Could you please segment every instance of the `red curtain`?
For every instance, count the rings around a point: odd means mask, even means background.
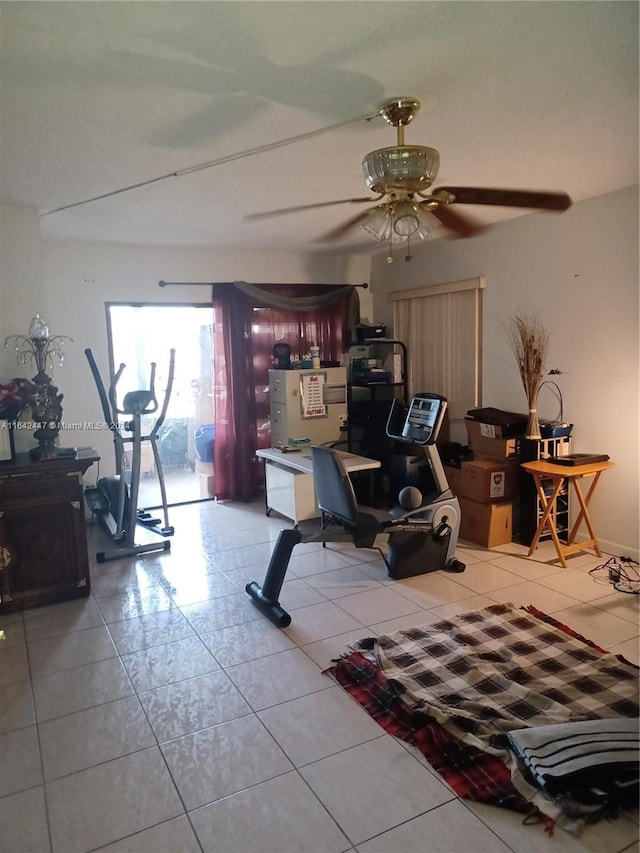
[[[359,301],[356,288],[325,285],[247,285],[230,283],[213,285],[214,335],[214,408],[215,440],[214,461],[216,498],[249,502],[261,492],[264,482],[263,466],[255,456],[256,449],[271,446],[268,370],[272,367],[272,348],[275,342],[287,342],[291,347],[292,355],[304,356],[315,343],[319,346],[322,360],[340,362],[349,342],[350,331],[359,320]]]

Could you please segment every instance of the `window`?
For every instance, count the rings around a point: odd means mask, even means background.
[[[449,418],[463,419],[467,410],[481,406],[482,350],[482,292],[485,286],[485,278],[481,277],[417,289],[390,293],[388,298],[393,304],[394,336],[407,345],[409,368],[409,393],[433,392],[444,395],[449,402]]]

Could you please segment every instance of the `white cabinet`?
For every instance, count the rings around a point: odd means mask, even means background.
[[[346,370],[342,366],[315,370],[269,370],[269,387],[272,446],[276,448],[295,447],[297,443],[308,439],[310,444],[324,445],[338,442],[342,439],[347,417],[347,403]]]
[[[315,518],[321,516],[317,505],[315,493],[313,475],[309,473],[305,473],[281,466],[267,460],[265,467],[267,506],[267,512],[274,510],[284,516],[293,520],[295,524],[307,519]]]
[[[296,523],[305,519],[318,517],[322,514],[317,506],[313,478],[312,451],[295,452],[270,448],[256,450],[256,456],[265,460],[266,494],[267,515],[272,509],[290,518]],[[381,467],[378,461],[339,451],[341,457],[347,472],[366,471]]]

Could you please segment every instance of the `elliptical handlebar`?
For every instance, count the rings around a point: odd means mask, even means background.
[[[105,421],[112,432],[118,432],[117,427],[116,420],[110,408],[109,401],[106,390],[101,378],[92,350],[87,347],[84,351],[88,361],[98,392],[103,411]],[[120,374],[125,365],[121,365]]]
[[[156,362],[151,362],[150,385],[149,390],[127,392],[125,396],[125,406],[122,410],[117,406],[116,387],[126,367],[126,363],[121,363],[110,384],[108,395],[103,382],[93,352],[90,348],[85,348],[85,353],[97,388],[105,420],[110,430],[118,433],[117,422],[117,414],[153,414],[160,408],[155,393]],[[168,379],[161,412],[153,427],[152,434],[156,434],[165,419],[171,395],[175,371],[175,349],[171,348],[170,355]],[[127,400],[131,401],[136,407],[126,405]]]
[[[108,394],[114,421],[117,421],[116,415],[121,413],[117,406],[116,389],[117,384],[126,366],[124,363],[121,363],[117,371],[111,381]]]
[[[158,406],[158,402],[155,393],[155,379],[156,363],[152,361],[151,366],[149,391],[145,389],[126,392],[124,397],[122,407],[118,407],[116,391],[118,383],[126,366],[125,362],[121,363],[117,372],[113,377],[109,390],[109,397],[114,415],[114,420],[116,414],[135,415],[144,415],[156,413]]]
[[[169,370],[168,379],[162,408],[160,414],[157,419],[152,430],[151,434],[155,436],[162,425],[164,421],[168,407],[172,390],[174,377],[175,361],[175,348],[170,348]],[[155,370],[155,362],[152,366],[151,388],[153,391],[153,385]]]
[[[155,383],[156,363],[152,361],[151,366],[150,374],[149,393],[153,404],[153,408],[145,409],[143,413],[145,414],[150,413],[154,413],[158,408],[158,404],[157,399],[155,393]]]

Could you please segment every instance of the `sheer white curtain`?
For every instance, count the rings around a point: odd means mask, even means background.
[[[449,419],[462,420],[467,410],[481,406],[482,350],[482,293],[486,280],[481,276],[476,278],[388,294],[393,306],[394,336],[407,344],[409,368],[409,395],[428,391],[441,394],[449,400]]]

